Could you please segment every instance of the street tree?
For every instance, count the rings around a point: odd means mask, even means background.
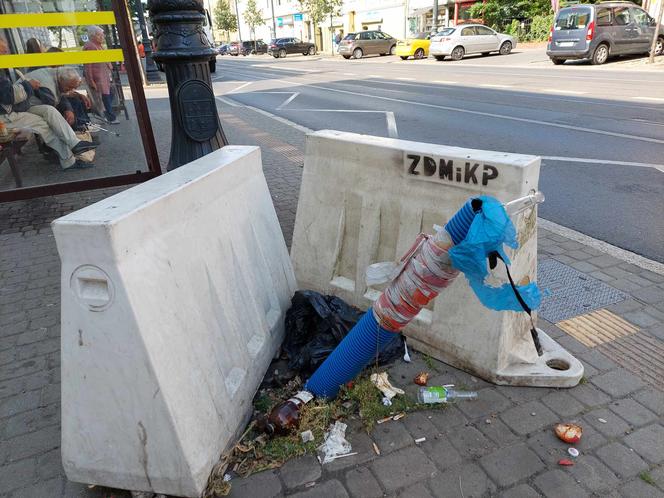
[[[230,32],[237,30],[238,26],[237,17],[232,12],[229,3],[224,0],[220,0],[215,7],[213,14],[214,19],[214,23],[217,27],[219,29],[226,32],[226,37],[229,42],[230,40]]]
[[[257,26],[264,25],[265,23],[263,14],[262,9],[257,8],[256,1],[254,0],[248,0],[244,14],[244,20],[251,30],[254,42],[254,51],[256,51],[256,42],[255,29]]]
[[[329,16],[338,15],[344,0],[299,0],[302,9],[308,16],[310,21],[314,27],[314,30],[318,29],[318,25]],[[314,43],[316,43],[315,36],[314,38]]]
[[[479,2],[473,5],[470,9],[470,15],[474,18],[483,18],[486,25],[492,26],[501,27],[506,20],[521,19],[531,19],[536,16],[546,15],[552,13],[551,0],[487,0],[485,3]]]

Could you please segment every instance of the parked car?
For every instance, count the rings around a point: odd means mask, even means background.
[[[218,52],[220,56],[226,55],[228,54],[229,44],[221,44],[217,49]]]
[[[338,53],[346,59],[354,58],[359,59],[366,55],[372,55],[376,54],[383,55],[394,55],[396,51],[397,40],[388,34],[378,30],[368,30],[355,33],[349,33],[341,41],[338,48]]]
[[[268,54],[273,56],[276,58],[281,58],[286,57],[287,54],[291,54],[300,53],[304,55],[316,55],[316,48],[315,44],[308,42],[302,42],[299,38],[289,37],[287,38],[279,38],[271,41],[270,45],[268,47]]]
[[[402,60],[406,60],[410,57],[417,59],[422,59],[428,57],[430,44],[430,35],[427,33],[417,33],[414,37],[406,39],[406,41],[398,41],[396,48],[396,55],[400,57]]]
[[[250,41],[242,41],[242,47],[240,53],[244,56],[251,54],[266,54],[268,50],[267,44],[262,40]]]
[[[228,44],[227,54],[234,56],[239,56],[240,54],[240,43],[238,42],[232,42]]]
[[[656,49],[656,55],[662,55],[664,51],[664,26],[657,27],[657,22],[643,9],[630,2],[602,2],[594,5],[576,5],[561,9],[556,16],[549,38],[547,54],[555,65],[562,64],[569,59],[590,59],[594,65],[604,64],[612,55],[643,54],[649,53],[656,28],[659,34]]]
[[[516,45],[516,39],[509,35],[501,34],[486,26],[479,24],[466,24],[455,27],[445,28],[432,36],[429,51],[438,61],[442,61],[448,56],[457,61],[462,59],[465,55],[479,53],[487,55],[493,52],[498,52],[502,55],[509,55]]]

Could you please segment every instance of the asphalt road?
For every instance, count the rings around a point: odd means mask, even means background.
[[[560,67],[550,65],[541,51],[531,50],[507,56],[473,57],[458,63],[433,61],[401,61],[395,57],[376,57],[355,61],[328,58],[293,56],[278,60],[270,57],[218,58],[214,93],[237,104],[253,106],[312,129],[333,129],[457,146],[538,155],[543,157],[540,184],[548,199],[539,212],[543,218],[659,262],[664,262],[664,68],[653,69],[638,65],[638,61],[595,67],[582,64]]]

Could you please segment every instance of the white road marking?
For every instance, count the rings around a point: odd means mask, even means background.
[[[280,110],[282,109],[294,100],[299,94],[299,92],[294,92],[291,96],[275,109]]]
[[[246,87],[253,83],[250,81],[248,82],[246,82],[239,86],[235,88],[228,92],[226,93],[233,93],[241,89]]]
[[[652,97],[636,96],[638,97],[632,97],[632,99],[637,100],[651,101],[658,102],[664,102],[664,98]]]
[[[598,164],[624,166],[637,167],[652,168],[661,171],[664,169],[664,164],[645,163],[637,162],[619,161],[603,159],[582,158],[553,156],[541,156],[541,159],[550,161],[561,162],[572,162],[577,163]]]
[[[394,113],[389,110],[386,114],[387,127],[388,131],[388,136],[391,138],[398,138],[398,132]]]
[[[405,77],[397,77],[394,79],[405,81],[415,81],[415,78]]]
[[[607,75],[595,77],[572,70],[568,72],[566,67],[563,74],[555,74],[560,72],[558,67],[553,73],[553,68],[547,71],[547,68],[527,67],[527,69],[532,69],[532,72],[494,72],[492,76],[523,76],[547,79],[554,78],[569,80],[570,79],[595,80],[602,82],[609,82],[613,80]],[[470,74],[478,74],[485,75],[490,66],[485,66],[466,64],[450,64],[448,69],[452,72],[457,70],[461,73]],[[622,82],[634,82],[652,84],[656,83],[651,79],[643,79],[623,78],[622,75],[614,77]],[[474,67],[483,68],[480,70],[473,70],[465,71],[463,67]],[[499,69],[500,67],[509,68],[513,66],[491,66],[491,70]],[[534,72],[544,70],[547,74],[535,74]],[[577,72],[576,76],[571,73]]]
[[[445,80],[434,80],[433,83],[440,84],[450,85],[454,85],[457,84],[457,81]]]
[[[540,228],[550,231],[561,236],[594,248],[616,258],[635,265],[647,270],[664,276],[664,264],[646,258],[642,256],[586,235],[542,218],[538,218],[538,224]]]
[[[392,111],[365,110],[343,109],[284,109],[289,112],[306,112],[329,113],[353,113],[370,114],[374,113],[381,114],[385,114],[388,134],[389,138],[398,138],[398,133],[395,116]]]
[[[488,88],[511,88],[514,86],[513,85],[493,84],[481,84],[478,86]]]
[[[296,68],[285,66],[278,67],[272,64],[252,64],[251,66],[253,67],[270,68],[274,70],[296,71],[307,72],[318,72],[321,70],[316,69]]]
[[[631,118],[630,121],[633,121],[649,125],[650,126],[655,126],[664,127],[664,123],[659,123],[651,121],[645,119],[635,118]]]
[[[586,92],[577,91],[571,90],[567,90],[555,89],[551,88],[549,89],[545,89],[539,90],[545,92],[558,93],[576,95],[583,95],[588,93]]]
[[[233,107],[239,107],[242,105],[230,99],[220,96],[216,96],[216,99],[224,103]]]
[[[372,78],[381,79],[385,77],[381,75],[380,75],[371,74],[367,76],[369,77],[367,78]]]
[[[356,76],[356,73],[345,72],[341,73],[346,76]]]
[[[513,116],[472,110],[421,102],[369,94],[313,85],[308,85],[309,88],[314,88],[322,90],[388,101],[424,107],[440,109],[466,114],[475,115],[526,123],[536,124],[556,128],[628,139],[637,141],[660,144],[664,144],[664,140],[627,134],[577,126],[563,124]],[[287,83],[299,85],[300,83],[285,81]]]

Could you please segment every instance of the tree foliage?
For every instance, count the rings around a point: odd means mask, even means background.
[[[264,16],[262,10],[257,7],[255,0],[247,0],[246,8],[243,14],[246,23],[253,31],[257,25],[258,26],[265,24],[264,20]]]
[[[313,25],[316,26],[328,17],[332,15],[339,15],[343,0],[299,0],[302,9],[308,16]]]
[[[214,23],[219,30],[225,31],[228,39],[231,31],[236,31],[238,26],[237,17],[232,12],[229,3],[224,0],[220,0],[216,5],[213,14],[213,19]]]
[[[552,13],[551,0],[487,0],[486,3],[479,2],[473,5],[470,9],[470,15],[474,18],[483,18],[486,25],[502,28],[510,23],[514,19],[531,19],[536,16],[547,15]]]

